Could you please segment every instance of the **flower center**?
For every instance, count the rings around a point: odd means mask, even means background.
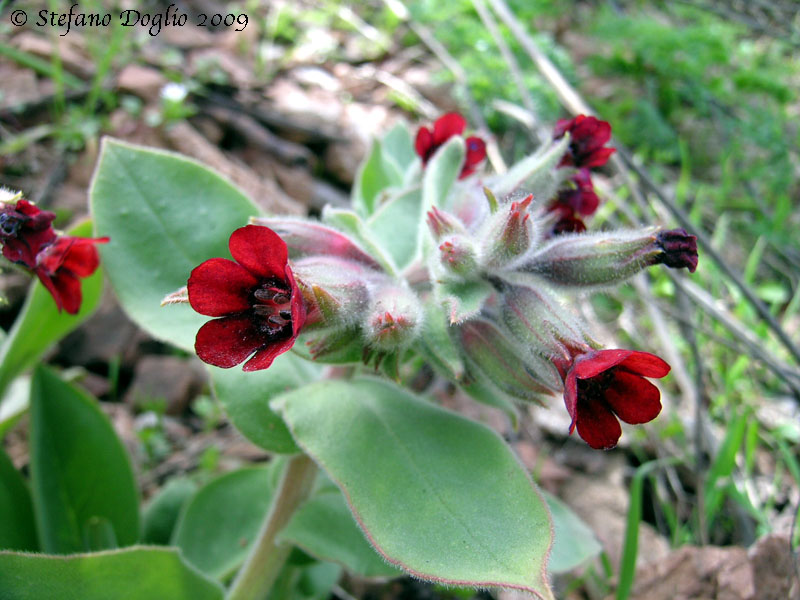
[[[253,312],[263,319],[264,326],[271,333],[277,333],[291,323],[291,292],[281,281],[273,280],[262,285],[253,292],[255,302],[252,306]]]
[[[578,398],[592,398],[598,400],[604,400],[606,392],[615,378],[614,370],[613,368],[588,379],[578,379],[577,383],[578,387]]]
[[[0,234],[4,237],[11,237],[16,236],[19,228],[22,224],[22,220],[14,214],[4,213],[0,215]]]

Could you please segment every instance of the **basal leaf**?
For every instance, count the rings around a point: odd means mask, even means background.
[[[36,521],[42,550],[49,553],[65,554],[94,548],[93,540],[110,538],[104,533],[98,538],[98,529],[109,530],[103,523],[107,521],[113,533],[113,540],[120,546],[133,545],[139,538],[139,517],[138,494],[130,462],[108,419],[98,407],[96,401],[83,392],[61,380],[56,373],[40,365],[32,378],[30,416],[31,482]]]
[[[281,533],[279,539],[290,541],[315,557],[341,564],[353,573],[367,577],[385,576],[384,577],[398,576],[402,573],[391,566],[372,548],[353,518],[339,489],[334,486],[321,490],[301,506]]]
[[[230,257],[227,246],[228,238],[234,230],[247,224],[250,216],[258,214],[258,210],[243,193],[222,177],[197,162],[173,153],[130,145],[105,137],[91,187],[90,200],[97,235],[110,236],[111,242],[100,247],[104,268],[122,306],[131,319],[156,339],[164,340],[188,351],[193,351],[195,335],[207,318],[194,312],[187,303],[161,307],[160,302],[167,295],[186,285],[191,270],[205,260],[215,257]]]
[[[258,467],[237,470],[218,477],[199,490],[186,506],[176,526],[171,542],[180,548],[185,559],[209,577],[222,579],[232,574],[242,564],[267,512],[273,492],[269,468]]]
[[[591,529],[563,502],[549,493],[543,492],[553,519],[555,537],[549,564],[549,570],[553,573],[563,573],[573,569],[590,559],[600,554],[602,547]]]
[[[38,543],[33,513],[31,497],[27,485],[22,476],[14,466],[0,446],[0,516],[0,549],[28,551],[38,551]]]
[[[137,600],[223,600],[223,589],[183,562],[177,550],[170,548],[134,547],[128,549],[64,556],[0,552],[0,596],[5,600]]]

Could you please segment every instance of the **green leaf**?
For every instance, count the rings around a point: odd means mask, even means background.
[[[197,484],[187,477],[177,477],[169,480],[163,488],[152,498],[143,511],[143,528],[142,541],[151,544],[168,545],[177,520],[182,509],[197,490]]]
[[[38,551],[38,545],[30,493],[22,476],[14,466],[0,446],[0,516],[0,549],[31,551]]]
[[[158,599],[181,600],[223,600],[223,590],[219,585],[207,579],[183,562],[175,549],[134,547],[128,549],[67,556],[51,556],[0,552],[0,589],[3,600],[39,600],[57,598],[61,600],[151,600]]]
[[[382,141],[383,145],[383,156],[384,160],[393,162],[396,165],[399,172],[405,172],[412,164],[417,157],[414,147],[413,141],[407,125],[400,122],[385,134]]]
[[[526,590],[545,598],[552,598],[544,573],[552,538],[551,523],[545,503],[523,467],[497,434],[484,426],[423,401],[385,381],[364,378],[347,381],[325,381],[307,386],[273,401],[271,407],[283,415],[299,445],[320,464],[343,491],[353,513],[374,546],[387,560],[416,576],[443,583],[479,587],[508,587]]]
[[[187,303],[161,307],[160,302],[167,295],[186,285],[191,270],[210,257],[230,257],[227,246],[228,238],[234,230],[247,224],[249,217],[258,214],[258,209],[237,188],[217,174],[196,162],[172,153],[144,148],[105,138],[91,188],[90,199],[97,234],[110,236],[111,242],[100,248],[105,270],[122,306],[134,322],[157,339],[164,340],[191,352],[197,331],[208,318],[194,312]]]
[[[447,316],[451,324],[460,323],[478,314],[493,291],[492,287],[487,281],[477,280],[475,281],[446,281],[434,284],[434,290],[437,301],[445,308]]]
[[[579,566],[588,560],[600,554],[602,547],[591,529],[562,501],[547,492],[543,492],[553,520],[555,537],[549,563],[549,572],[557,574],[569,571]]]
[[[497,198],[501,200],[518,189],[523,188],[525,193],[533,194],[537,202],[544,202],[553,196],[559,183],[559,175],[566,175],[570,173],[569,169],[557,172],[556,168],[567,149],[569,142],[569,133],[557,142],[550,142],[531,155],[515,164],[505,173],[488,179],[486,184]]]
[[[34,373],[31,386],[31,482],[36,520],[42,549],[46,552],[63,554],[90,549],[89,544],[102,520],[108,520],[119,546],[131,545],[139,539],[139,516],[137,487],[129,460],[108,419],[88,395],[61,380],[53,371],[41,366]]]
[[[377,243],[369,230],[359,215],[350,210],[333,208],[328,204],[323,210],[321,217],[323,222],[352,236],[372,258],[382,266],[389,275],[395,274],[396,268],[390,256],[384,253],[382,246]]]
[[[436,152],[432,159],[427,163],[423,177],[422,187],[423,207],[422,218],[433,206],[444,207],[450,190],[458,178],[464,163],[466,151],[464,139],[458,135],[449,140],[440,148]],[[420,225],[427,228],[424,219],[420,219]]]
[[[440,305],[432,301],[428,301],[423,306],[425,317],[423,324],[424,329],[418,344],[421,348],[423,353],[433,364],[441,369],[444,375],[452,380],[460,380],[464,374],[465,367],[461,354],[450,334],[450,326],[447,318]]]
[[[238,369],[222,369],[215,367],[209,367],[213,388],[217,397],[223,405],[232,423],[244,436],[257,445],[272,452],[287,454],[295,453],[299,451],[282,419],[269,408],[269,401],[276,396],[306,384],[318,378],[321,371],[321,366],[296,356],[292,353],[285,353],[277,358],[269,369],[246,373]]]
[[[287,564],[279,575],[266,600],[327,600],[331,595],[331,590],[341,576],[342,568],[337,564],[313,561],[305,566],[298,566]]]
[[[24,305],[0,350],[0,399],[11,381],[18,375],[35,364],[50,347],[77,327],[89,317],[98,305],[102,291],[102,274],[99,270],[91,276],[81,280],[82,302],[78,314],[72,315],[65,312],[59,312],[52,297],[45,287],[37,280],[31,285]],[[71,229],[67,234],[78,237],[87,237],[91,235],[91,223],[86,221]]]
[[[367,227],[376,241],[380,243],[392,258],[395,264],[400,269],[412,262],[417,251],[418,222],[422,198],[420,188],[415,188],[395,196],[379,207],[367,222]]]
[[[171,543],[180,548],[185,559],[205,574],[216,579],[225,579],[241,566],[267,512],[273,492],[270,476],[270,468],[258,467],[236,470],[217,478],[199,490],[186,506],[175,529]]]
[[[339,489],[332,486],[320,490],[300,508],[280,534],[278,539],[291,542],[318,559],[327,560],[341,564],[353,573],[367,577],[389,577],[398,576],[402,573],[391,566],[375,552],[354,520]]]
[[[352,205],[359,214],[365,217],[373,213],[390,187],[400,184],[402,180],[402,175],[397,166],[383,159],[382,141],[375,140],[367,157],[360,167],[355,179],[352,195]]]
[[[508,417],[511,422],[513,428],[517,428],[519,420],[519,412],[515,399],[510,396],[492,384],[488,381],[484,381],[483,377],[467,376],[459,382],[459,386],[474,400],[483,404],[497,408],[503,411]]]

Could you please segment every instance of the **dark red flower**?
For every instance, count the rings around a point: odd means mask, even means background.
[[[568,214],[577,213],[582,216],[590,216],[596,211],[599,205],[599,199],[594,189],[589,168],[582,168],[577,171],[570,181],[570,184],[559,191],[549,210],[562,211]]]
[[[558,235],[566,233],[580,233],[586,231],[586,225],[581,219],[570,215],[566,216],[562,216],[554,225],[552,229],[552,235]]]
[[[426,127],[421,127],[417,133],[415,144],[416,151],[422,160],[424,166],[441,146],[449,139],[454,136],[461,135],[464,131],[467,124],[465,119],[457,113],[447,113],[435,121],[432,130]],[[485,142],[480,138],[475,136],[466,138],[466,157],[459,178],[462,179],[473,173],[486,156]]]
[[[47,211],[43,211],[26,200],[20,199],[15,204],[5,203],[0,206],[0,238],[3,244],[3,256],[11,262],[23,265],[30,269],[34,269],[36,265],[36,256],[43,247],[53,242],[57,236],[51,225],[55,217],[54,213]]]
[[[659,257],[659,262],[671,268],[686,268],[691,272],[695,271],[698,263],[697,240],[696,236],[688,234],[685,229],[680,228],[672,230],[662,231],[658,233],[656,238],[658,247],[665,251]]]
[[[570,434],[577,427],[578,433],[593,449],[613,449],[622,433],[618,418],[630,424],[639,424],[651,421],[660,413],[661,407],[659,389],[643,377],[661,378],[668,374],[670,367],[663,359],[646,352],[614,349],[593,351],[577,355],[571,364],[556,365],[563,374],[565,386],[564,400],[567,410],[572,419]]]
[[[244,365],[243,371],[254,371],[268,368],[275,358],[292,347],[306,319],[306,311],[301,294],[289,265],[287,245],[273,230],[262,226],[248,225],[234,231],[229,238],[229,249],[236,262],[221,258],[207,260],[192,271],[188,281],[189,302],[194,310],[203,315],[220,318],[205,323],[197,333],[195,347],[197,354],[204,362],[223,368],[229,368],[241,363],[253,355]]]
[[[609,122],[601,121],[591,116],[579,115],[572,120],[558,120],[554,132],[554,139],[560,139],[566,132],[570,133],[569,149],[562,160],[559,166],[592,167],[598,167],[604,165],[616,149],[603,147],[609,141],[611,134],[611,128]]]
[[[80,279],[87,277],[96,271],[99,265],[99,257],[95,244],[108,242],[110,238],[81,238],[66,236],[61,236],[38,252],[34,272],[52,296],[59,310],[63,309],[70,314],[75,314],[79,311],[82,299]]]

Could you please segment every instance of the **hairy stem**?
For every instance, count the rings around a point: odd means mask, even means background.
[[[296,509],[309,495],[316,473],[316,466],[306,454],[300,454],[290,458],[286,466],[271,505],[248,557],[228,592],[225,600],[263,600],[267,595],[285,562],[291,549],[290,544],[276,544],[276,536],[288,522]]]

